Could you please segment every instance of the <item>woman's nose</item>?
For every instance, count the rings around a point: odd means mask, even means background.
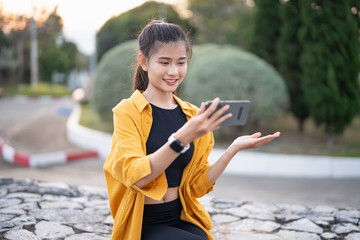
[[[178,73],[178,67],[175,65],[174,64],[170,64],[168,70],[168,74],[171,75],[177,75]]]

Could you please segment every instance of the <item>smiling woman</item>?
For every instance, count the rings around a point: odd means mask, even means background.
[[[174,94],[186,75],[188,61],[192,54],[191,44],[188,37],[178,25],[158,20],[154,20],[144,27],[138,38],[139,52],[137,56],[137,65],[134,76],[134,92],[131,97],[120,101],[113,109],[114,129],[111,149],[104,166],[111,210],[114,221],[112,239],[151,240],[171,239],[176,240],[198,240],[213,239],[211,232],[212,225],[210,216],[197,199],[212,191],[215,182],[238,151],[251,148],[256,148],[278,137],[280,133],[261,137],[260,133],[237,138],[212,166],[207,159],[214,144],[213,131],[219,128],[222,122],[231,117],[231,113],[225,113],[229,108],[228,104],[216,111],[220,99],[216,98],[206,110],[204,102],[199,108],[182,100]]]

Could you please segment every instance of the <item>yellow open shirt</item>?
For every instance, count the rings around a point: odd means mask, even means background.
[[[111,213],[114,219],[113,231],[111,240],[141,240],[141,234],[144,204],[145,196],[158,200],[162,199],[168,187],[166,177],[164,172],[158,177],[142,189],[138,188],[135,183],[151,173],[150,160],[150,155],[146,155],[146,143],[152,124],[152,112],[151,107],[140,91],[136,90],[130,98],[122,100],[113,110],[114,124],[114,130],[111,150],[104,165],[104,169],[109,198]],[[181,215],[181,219],[192,223],[204,230],[210,240],[214,239],[213,238],[210,231],[212,224],[210,216],[197,199],[203,196],[213,190],[213,184],[209,181],[207,172],[210,165],[207,160],[214,143],[213,133],[209,133],[194,141],[194,152],[191,160],[184,170],[181,182],[179,188],[179,194],[183,209]],[[174,95],[174,98],[182,109],[188,120],[196,114],[197,107],[189,103],[183,101]]]

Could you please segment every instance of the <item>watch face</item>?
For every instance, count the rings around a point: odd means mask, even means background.
[[[171,142],[170,146],[174,151],[178,153],[182,151],[184,148],[176,139],[175,140]]]

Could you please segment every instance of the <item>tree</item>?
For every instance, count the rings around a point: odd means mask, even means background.
[[[25,30],[29,19],[25,15],[13,14],[4,14],[0,4],[0,36],[1,34],[0,54],[2,59],[1,70],[1,75],[6,76],[2,77],[2,81],[13,84],[19,83],[23,82],[25,65],[24,60],[24,53],[23,49],[27,46],[24,46],[24,40],[28,35]]]
[[[309,115],[308,107],[305,100],[304,91],[301,81],[302,80],[301,76],[302,72],[300,64],[300,57],[302,50],[301,44],[298,39],[298,34],[301,24],[301,17],[300,13],[299,0],[291,0],[280,5],[280,13],[281,23],[280,34],[277,43],[277,57],[278,69],[285,80],[290,97],[290,109],[294,115],[298,120],[298,128],[300,132],[303,132],[304,121]]]
[[[188,0],[188,8],[193,14],[190,20],[192,25],[196,28],[196,34],[195,39],[196,43],[207,43],[230,44],[240,46],[246,50],[249,46],[253,15],[253,7],[246,5],[246,1],[238,0],[228,0],[224,1],[220,0],[215,0],[211,1],[205,0]]]
[[[60,44],[53,43],[52,45],[47,46],[46,51],[43,52],[41,62],[41,78],[45,81],[50,82],[54,73],[62,73],[66,75],[70,73],[70,71],[76,67],[76,59],[78,52],[76,45],[71,42],[64,41]]]
[[[39,48],[42,50],[40,54],[39,60],[40,70],[40,74],[42,81],[50,82],[54,73],[62,73],[66,75],[73,69],[76,68],[76,58],[78,51],[76,44],[70,41],[67,41],[63,35],[62,31],[63,27],[63,22],[61,16],[57,12],[56,6],[53,11],[48,15],[43,22],[39,24],[38,30],[39,34],[38,38],[39,42]]]
[[[36,22],[38,35],[37,35],[39,54],[39,67],[41,79],[39,80],[50,82],[53,73],[57,72],[67,74],[69,73],[71,69],[76,68],[77,62],[76,62],[78,53],[77,46],[72,42],[65,39],[62,32],[63,26],[62,18],[57,12],[57,8],[54,8],[51,12],[44,10],[40,10]],[[16,84],[30,82],[30,33],[29,29],[30,25],[30,19],[23,15],[9,14],[3,15],[0,7],[0,39],[2,30],[6,27],[7,31],[3,36],[8,40],[8,48],[12,51],[13,55],[11,60],[16,62]],[[4,47],[1,44],[1,49]]]
[[[302,81],[306,100],[309,107],[311,117],[315,120],[316,124],[325,126],[325,131],[328,135],[328,146],[332,147],[332,134],[341,134],[357,113],[359,105],[358,87],[357,82],[359,70],[359,41],[358,43],[359,32],[358,23],[353,16],[351,12],[351,0],[336,1],[304,0],[300,1],[302,22],[302,26],[300,30],[300,41],[304,49],[300,61],[303,72],[302,77]]]
[[[276,68],[277,68],[276,57],[276,48],[275,44],[277,41],[279,35],[281,24],[279,14],[279,10],[280,4],[279,0],[259,0],[255,2],[254,26],[250,50],[251,51],[265,60]]]
[[[178,24],[186,30],[190,31],[192,29],[189,24],[188,20],[180,18],[178,13],[174,9],[171,5],[166,4],[153,1],[149,1],[140,6],[130,10],[117,16],[110,19],[103,25],[97,34],[97,47],[98,59],[100,60],[102,57],[108,50],[121,43],[132,39],[136,39],[139,32],[151,19],[156,19],[164,17],[166,11],[166,15],[165,19],[169,22]]]

